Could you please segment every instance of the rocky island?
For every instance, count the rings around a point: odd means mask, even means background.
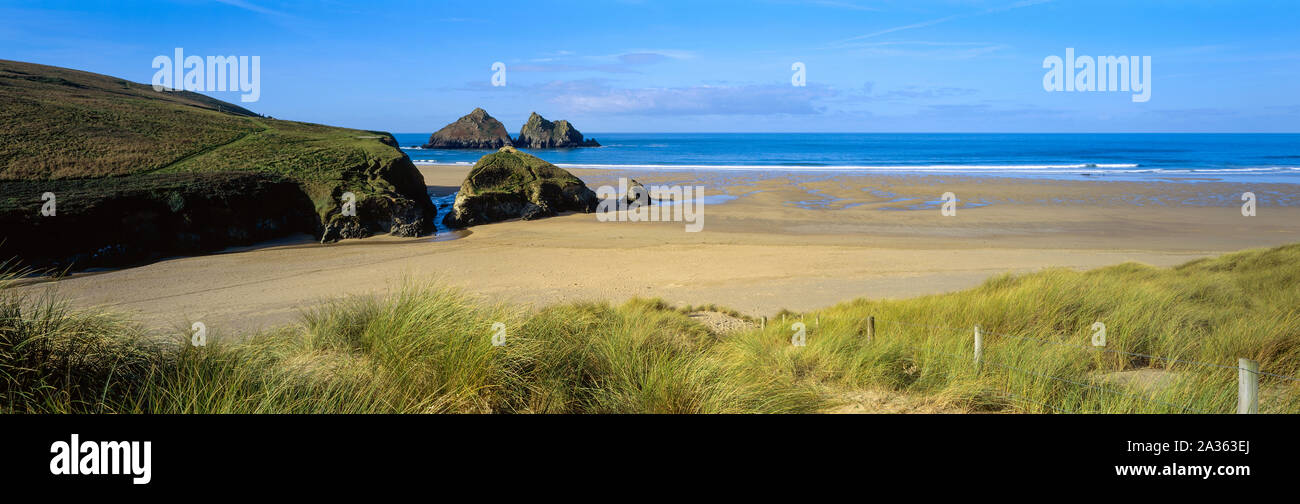
[[[503,124],[491,116],[483,108],[475,108],[472,112],[443,127],[431,136],[429,142],[422,146],[427,149],[494,149],[514,144]]]
[[[514,146],[523,148],[538,149],[581,147],[597,147],[601,145],[593,139],[584,139],[583,135],[566,120],[560,120],[553,122],[547,120],[534,111],[522,128],[519,135],[514,142]]]
[[[511,138],[503,124],[481,108],[475,108],[472,112],[443,127],[431,136],[429,142],[421,147],[428,149],[496,149],[506,146],[533,149],[571,148],[578,147],[600,147],[599,143],[593,139],[585,139],[581,133],[566,120],[551,122],[534,111],[521,129],[518,138]]]

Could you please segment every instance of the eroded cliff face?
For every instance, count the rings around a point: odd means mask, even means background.
[[[443,220],[448,227],[462,227],[518,218],[527,220],[550,216],[565,211],[593,212],[597,204],[597,196],[582,181],[568,172],[534,156],[519,151],[512,147],[504,147],[497,152],[481,157],[460,187],[451,211]]]
[[[219,174],[185,174],[141,175],[122,180],[83,179],[42,183],[8,181],[0,183],[0,190],[10,193],[18,192],[27,197],[0,212],[5,243],[0,244],[0,256],[17,259],[22,267],[53,269],[126,266],[170,256],[199,254],[281,237],[293,233],[315,233],[318,225],[312,203],[296,180],[256,173],[223,173]],[[47,202],[38,197],[43,193],[33,191],[43,186],[57,196],[51,216],[41,213]]]
[[[14,259],[23,267],[55,270],[129,266],[172,256],[209,253],[301,233],[313,235],[326,242],[385,233],[406,237],[433,234],[436,209],[429,199],[421,176],[408,157],[395,148],[391,156],[339,171],[337,182],[305,181],[277,174],[253,171],[232,172],[143,174],[120,177],[31,181],[0,181],[0,193],[10,197],[0,199],[0,261]],[[343,216],[345,191],[354,193],[356,215]],[[52,208],[42,197],[46,192],[54,195]]]

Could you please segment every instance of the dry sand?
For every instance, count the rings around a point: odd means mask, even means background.
[[[1166,266],[1228,251],[1300,241],[1300,191],[1292,185],[1029,180],[973,177],[671,172],[626,172],[572,170],[594,188],[629,175],[644,183],[702,184],[708,194],[733,194],[734,201],[705,206],[703,232],[687,233],[681,222],[598,222],[593,214],[573,214],[529,222],[507,222],[474,227],[469,235],[455,240],[378,237],[321,246],[304,237],[227,253],[171,259],[118,271],[87,273],[22,287],[34,291],[53,289],[83,305],[100,305],[131,313],[148,326],[184,330],[194,321],[204,321],[215,338],[292,322],[300,311],[328,298],[390,292],[406,281],[437,281],[462,287],[486,300],[536,306],[569,301],[660,297],[672,303],[700,305],[714,303],[754,315],[818,308],[859,297],[900,298],[969,288],[996,274],[1062,267],[1086,269],[1130,261]],[[454,191],[467,172],[467,166],[422,166],[424,177],[434,194]],[[943,217],[934,201],[950,190],[962,201],[955,217]],[[1241,216],[1239,195],[1248,189],[1261,196],[1257,217]]]

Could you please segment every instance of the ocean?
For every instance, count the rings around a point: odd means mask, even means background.
[[[1234,181],[1300,183],[1300,134],[898,134],[852,133],[598,133],[585,135],[598,140],[603,147],[538,151],[529,152],[564,168],[620,168],[644,170],[732,170],[935,174],[952,174],[1063,179]],[[429,138],[430,133],[402,133],[394,136],[415,163],[472,164],[488,150],[429,150],[417,148]]]

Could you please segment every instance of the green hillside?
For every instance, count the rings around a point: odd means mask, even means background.
[[[35,64],[0,60],[0,201],[0,221],[7,224],[0,254],[5,258],[16,255],[27,264],[57,266],[131,262],[160,254],[198,252],[290,232],[308,231],[326,239],[349,238],[376,232],[416,235],[428,232],[434,211],[425,194],[422,178],[390,134],[264,118],[242,107],[190,92],[157,92],[147,85],[102,75]],[[140,250],[112,257],[90,252],[112,247],[134,247],[110,236],[74,240],[53,249],[22,242],[47,232],[85,233],[85,226],[104,226],[128,234],[144,220],[173,233],[205,235],[207,243],[175,250]],[[238,181],[236,196],[246,199],[248,187],[268,187],[285,182],[295,184],[306,199],[278,194],[279,200],[295,200],[292,207],[264,206],[256,211],[307,217],[302,223],[295,217],[271,229],[248,229],[269,216],[240,214],[250,210],[221,205],[235,200],[214,200],[203,193],[223,192],[225,180]],[[338,216],[343,192],[354,192],[359,213],[354,219]],[[58,195],[58,217],[41,216],[41,195],[48,191]],[[192,228],[194,220],[245,231]],[[96,216],[87,212],[108,206],[127,212]],[[178,205],[177,200],[192,200],[201,205]],[[250,175],[264,182],[250,185]],[[168,242],[168,236],[158,236],[158,244]]]
[[[0,61],[0,135],[6,139],[0,146],[0,179],[81,178],[91,176],[123,175],[157,170],[202,150],[225,144],[266,128],[251,111],[191,92],[155,92],[151,86],[86,72],[21,62]]]

